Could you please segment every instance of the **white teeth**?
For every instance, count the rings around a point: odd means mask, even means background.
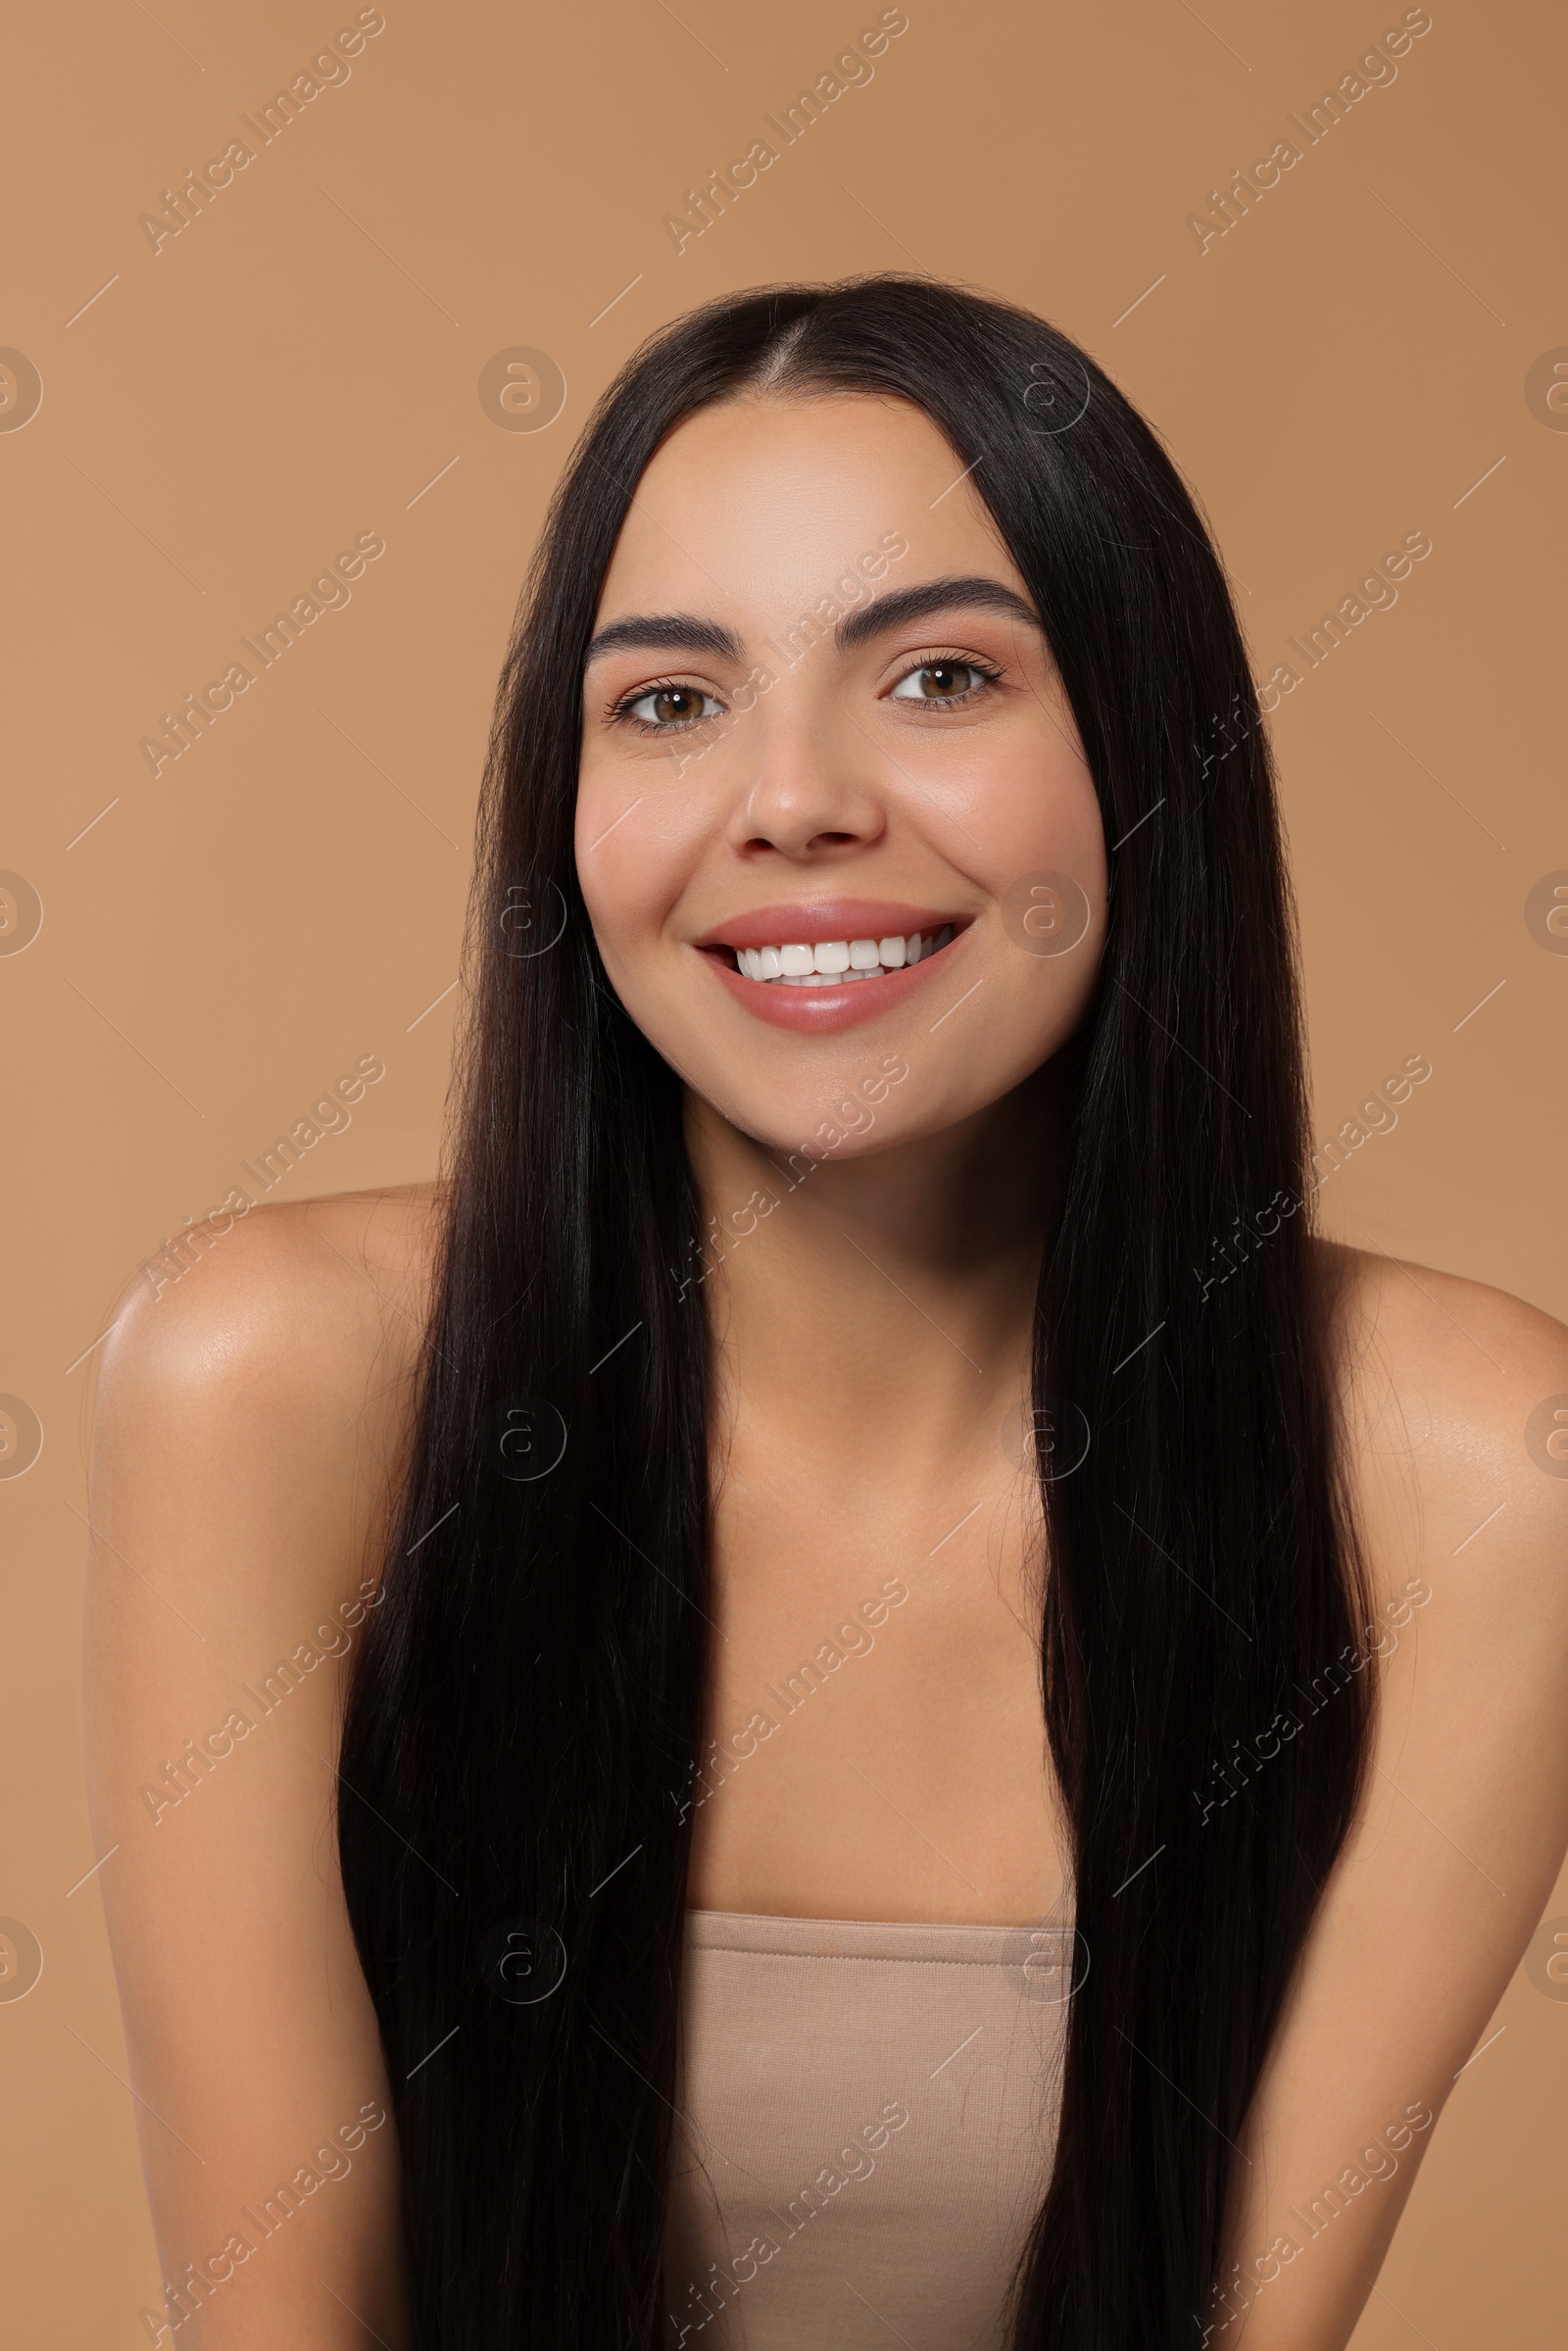
[[[956,934],[951,923],[932,933],[809,943],[799,942],[735,950],[737,967],[742,974],[759,982],[800,986],[846,984],[916,964],[948,945]]]

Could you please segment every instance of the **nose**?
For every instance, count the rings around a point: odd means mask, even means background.
[[[755,763],[739,784],[727,830],[730,846],[743,857],[754,858],[772,853],[796,861],[818,862],[865,848],[882,836],[888,823],[884,800],[871,779],[872,745],[851,720],[830,721],[818,710],[814,721],[782,706],[758,706]]]

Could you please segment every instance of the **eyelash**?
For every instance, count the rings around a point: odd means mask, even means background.
[[[662,692],[683,692],[697,696],[704,700],[719,698],[684,679],[669,677],[644,682],[608,706],[605,715],[609,724],[628,724],[644,735],[665,735],[686,730],[705,721],[701,714],[688,719],[663,724],[631,716],[633,706],[642,700]]]
[[[631,715],[636,703],[662,692],[684,692],[715,700],[720,699],[687,680],[667,677],[642,683],[607,707],[605,716],[608,723],[629,725],[642,734],[663,736],[687,730],[706,721],[702,715],[662,724]],[[934,651],[911,660],[891,683],[885,700],[893,697],[894,689],[923,669],[947,665],[967,668],[981,681],[978,688],[973,687],[955,697],[918,703],[918,708],[945,710],[969,706],[999,681],[1004,671],[970,655],[959,655],[951,651]],[[917,702],[915,697],[901,697],[905,702]]]
[[[945,666],[966,668],[980,680],[979,688],[971,687],[958,696],[933,701],[912,697],[900,698],[926,710],[945,710],[967,707],[986,693],[1004,674],[1001,669],[969,654],[959,654],[951,650],[926,652],[908,661],[889,688],[889,698],[893,696],[894,689],[923,669]]]

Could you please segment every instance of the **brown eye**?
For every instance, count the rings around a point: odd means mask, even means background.
[[[923,664],[913,670],[893,689],[893,698],[936,702],[961,699],[987,681],[986,674],[973,663],[958,661],[940,661]]]
[[[671,684],[646,690],[623,706],[624,714],[647,726],[671,729],[690,724],[703,717],[716,715],[720,707],[713,698],[699,689]]]

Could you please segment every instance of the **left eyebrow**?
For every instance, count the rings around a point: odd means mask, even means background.
[[[892,592],[846,615],[835,628],[836,648],[846,654],[875,636],[956,608],[1006,614],[1043,633],[1038,615],[1025,600],[1003,583],[981,574],[935,579]]]

